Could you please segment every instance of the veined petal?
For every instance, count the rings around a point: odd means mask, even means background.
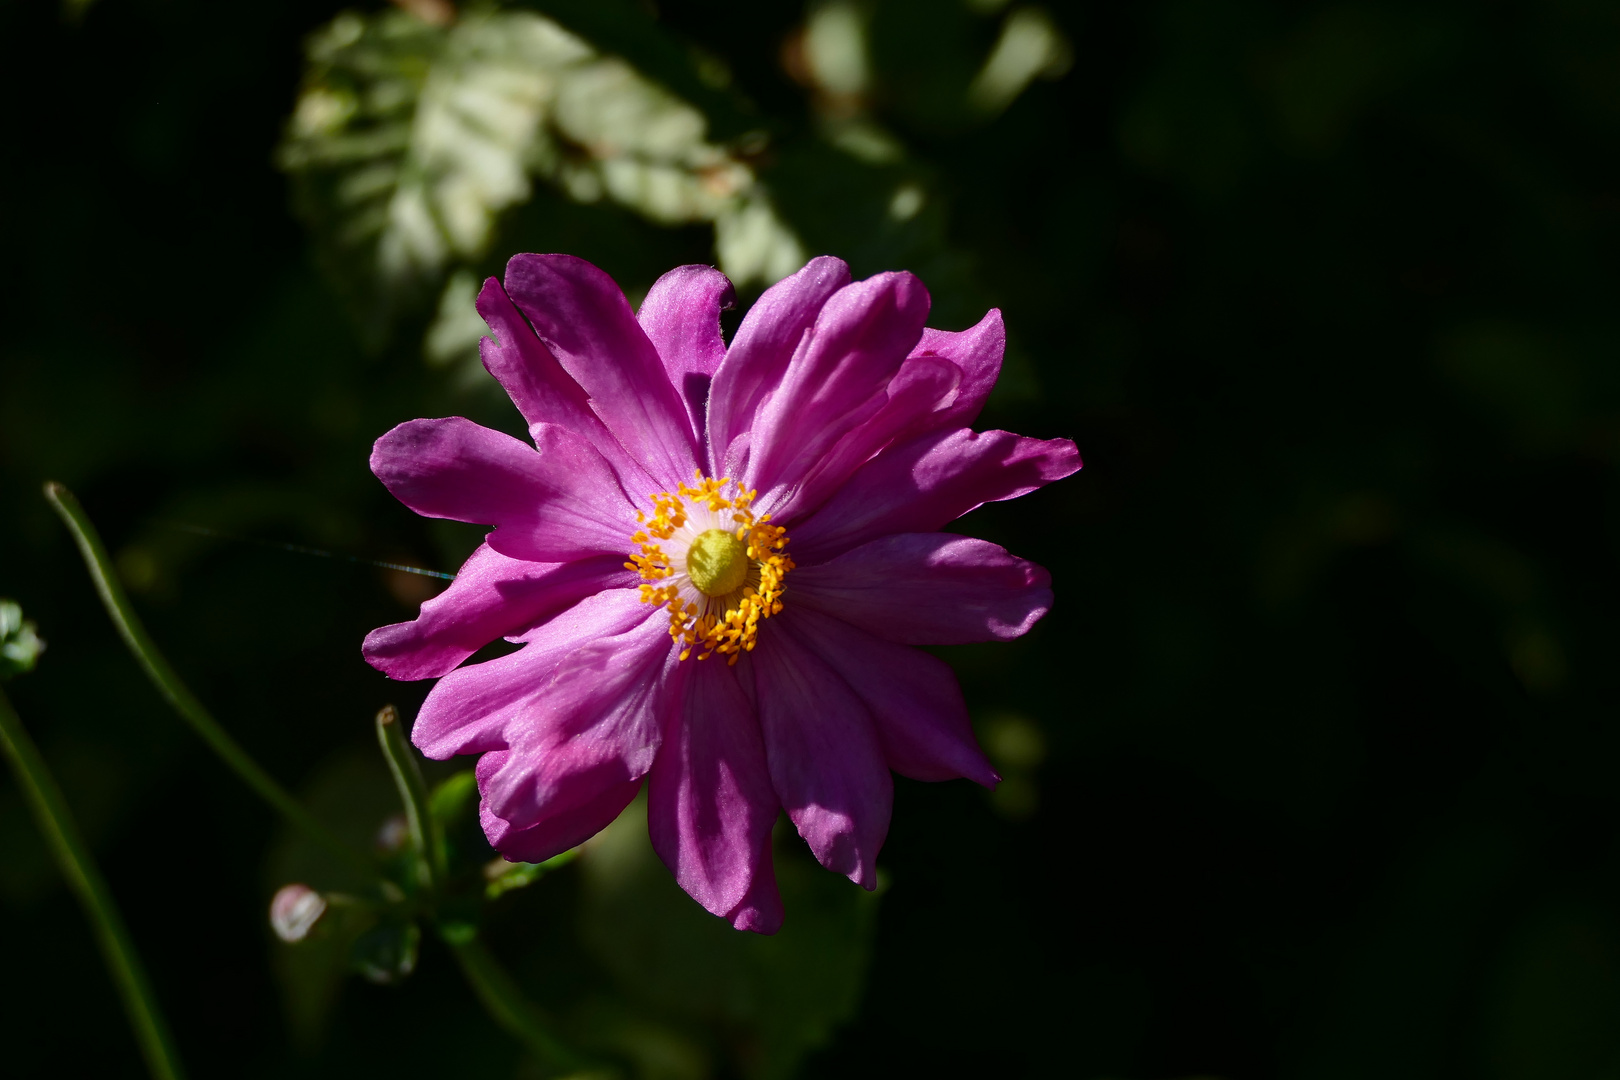
[[[984,503],[1015,498],[1077,471],[1082,465],[1075,445],[1068,439],[1038,440],[1000,431],[977,432],[962,430],[930,433],[888,450],[864,465],[821,507],[803,521],[792,524],[792,555],[801,566],[823,561],[875,537],[893,532],[932,532]]]
[[[791,519],[821,504],[846,481],[855,470],[892,442],[938,425],[932,422],[937,408],[951,400],[962,375],[956,365],[937,357],[914,357],[906,360],[884,391],[886,397],[880,409],[869,419],[846,433],[801,483],[789,489],[778,489],[760,502],[760,510],[783,520]]]
[[[964,331],[954,332],[925,329],[910,357],[937,356],[954,364],[961,372],[961,379],[953,400],[932,419],[931,428],[968,426],[977,418],[999,375],[1005,350],[1005,329],[999,309],[991,309],[978,324]]]
[[[513,653],[450,672],[433,687],[418,714],[412,730],[412,741],[428,758],[443,759],[462,753],[475,753],[504,748],[519,742],[550,715],[544,708],[546,694],[561,663],[586,646],[604,639],[613,639],[649,621],[651,613],[634,589],[614,589],[592,596],[525,635],[524,647]]]
[[[580,437],[548,423],[535,427],[535,448],[459,417],[406,422],[377,439],[371,460],[372,470],[401,502],[425,516],[496,525],[486,542],[502,555],[534,561],[561,561],[624,550],[627,531],[633,523],[629,500],[603,458]]]
[[[822,308],[808,336],[800,344],[779,385],[761,405],[753,429],[745,482],[772,502],[769,492],[796,486],[843,435],[878,412],[886,401],[881,393],[919,339],[931,304],[927,291],[913,274],[890,272],[845,287],[832,296]]]
[[[877,638],[829,616],[802,607],[794,609],[790,622],[806,644],[831,666],[868,709],[872,717],[889,766],[904,776],[923,781],[938,781],[964,777],[992,789],[1000,779],[977,744],[955,675],[947,663],[920,651]]]
[[[669,488],[692,477],[698,462],[695,436],[683,403],[667,377],[659,355],[642,330],[621,291],[607,274],[582,259],[563,255],[518,255],[508,262],[504,288],[554,356],[590,398],[591,407],[634,461],[640,463],[660,486]]]
[[[686,407],[701,452],[705,445],[705,415],[711,380],[727,352],[720,325],[720,312],[733,306],[736,292],[727,276],[707,265],[690,265],[677,268],[661,276],[648,293],[636,317],[661,359],[669,382],[677,389]],[[710,463],[702,463],[707,471]]]
[[[592,595],[608,589],[634,586],[638,576],[624,568],[621,556],[605,555],[564,563],[540,563],[511,559],[482,543],[443,592],[422,604],[417,619],[377,628],[366,637],[362,653],[369,664],[395,679],[412,680],[443,676],[483,646],[500,637],[520,632]]]
[[[731,666],[709,661],[697,664],[688,677],[682,709],[667,734],[649,775],[649,829],[653,846],[683,889],[712,913],[730,919],[738,928],[773,934],[781,923],[781,902],[775,886],[770,835],[780,807],[772,785],[759,724]]]
[[[811,260],[804,268],[767,289],[747,312],[723,361],[714,376],[707,405],[710,459],[717,470],[733,477],[739,475],[727,454],[735,439],[749,430],[760,401],[778,384],[802,338],[828,300],[851,281],[847,265],[835,257],[823,256]]]
[[[798,568],[792,575],[792,604],[814,608],[885,639],[910,645],[939,645],[1014,639],[1026,633],[1051,607],[1053,597],[1048,571],[986,541],[943,533],[906,533],[884,537],[853,549],[825,563]]]
[[[581,844],[611,824],[636,796],[642,781],[638,778],[620,783],[608,783],[581,805],[557,812],[526,828],[518,829],[495,815],[485,803],[480,806],[481,823],[489,843],[509,861],[542,862]],[[477,768],[481,789],[485,774],[493,775],[505,768],[509,752],[500,751],[483,755]]]
[[[639,780],[650,768],[671,714],[678,707],[680,686],[688,669],[679,665],[663,619],[649,618],[622,633],[584,645],[559,663],[548,687],[536,697],[534,714],[507,728],[512,753],[505,766],[483,778],[480,788],[491,814],[522,830],[591,802],[607,787]]]
[[[784,921],[783,907],[772,860],[766,859],[757,867],[747,892],[735,907],[723,915],[737,930],[745,930],[767,935],[776,934]]]
[[[512,302],[499,281],[492,277],[487,280],[477,300],[477,311],[491,329],[491,335],[480,340],[480,353],[484,366],[503,387],[531,429],[540,424],[554,424],[581,436],[603,455],[628,490],[641,491],[653,483],[643,467],[631,459],[591,407],[588,395],[557,361]]]
[[[759,717],[772,784],[789,816],[821,864],[870,890],[876,887],[875,860],[886,835],[892,807],[892,781],[883,750],[867,708],[834,669],[790,632],[789,608],[777,616],[748,657],[755,679]]]

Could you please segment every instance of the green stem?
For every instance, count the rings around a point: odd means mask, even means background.
[[[191,727],[246,784],[312,840],[374,880],[380,876],[374,861],[341,840],[299,803],[246,753],[181,681],[144,628],[114,572],[107,551],[79,502],[67,488],[51,481],[44,486],[45,495],[72,534],[82,554],[95,586],[117,630],[159,691]]]
[[[73,820],[62,793],[6,696],[0,691],[0,748],[9,760],[26,799],[71,889],[77,896],[89,920],[151,1074],[160,1080],[179,1080],[184,1075],[171,1034],[159,1010],[154,993],[105,880],[101,876]]]
[[[376,716],[377,737],[404,806],[408,828],[424,881],[431,894],[445,879],[445,864],[442,838],[438,823],[430,812],[428,790],[411,747],[407,742],[394,705],[384,707]]]
[[[537,1007],[527,1000],[511,975],[503,969],[475,935],[467,938],[444,938],[458,959],[465,975],[478,997],[500,1026],[524,1043],[544,1065],[559,1071],[577,1072],[589,1064],[567,1047],[553,1034]]]

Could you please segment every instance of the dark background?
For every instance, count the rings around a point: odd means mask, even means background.
[[[802,1063],[804,1077],[903,1075],[1264,1078],[1620,1077],[1620,905],[1615,787],[1620,417],[1620,5],[1584,0],[1286,4],[1225,0],[1048,6],[1074,50],[1067,75],[1037,82],[994,121],[969,123],[942,104],[993,42],[999,17],[923,0],[884,0],[872,12],[873,112],[908,148],[889,172],[840,159],[815,137],[814,100],[782,64],[798,6],[673,0],[591,18],[589,5],[538,5],[663,79],[654,40],[720,57],[775,142],[759,171],[809,248],[847,257],[857,274],[911,267],[934,291],[937,325],[957,330],[999,305],[1010,329],[1009,378],[978,425],[1076,439],[1087,465],[1080,475],[961,524],[1051,568],[1059,602],[1039,629],[1015,645],[948,650],[986,732],[1014,793],[901,782],[860,1008]],[[329,1031],[308,1045],[288,1035],[265,920],[277,823],[162,706],[112,632],[67,537],[38,494],[47,477],[73,487],[104,532],[151,628],[194,688],[272,773],[300,787],[369,751],[371,714],[386,700],[412,712],[426,688],[389,683],[359,660],[363,633],[414,611],[421,584],[368,567],[178,532],[168,521],[447,570],[477,536],[428,526],[391,501],[365,467],[370,441],[397,421],[456,412],[511,427],[510,407],[422,363],[419,328],[366,348],[271,158],[301,80],[301,39],[337,12],[335,4],[99,0],[76,23],[45,2],[0,6],[10,150],[0,171],[0,593],[18,599],[50,644],[37,673],[7,686],[93,839],[195,1076],[530,1073],[434,944],[403,986],[347,985]],[[0,1073],[135,1076],[141,1067],[91,939],[7,777],[0,777]],[[516,250],[565,250],[594,260],[635,295],[671,265],[712,259],[707,227],[664,228],[541,190],[490,250],[486,273]],[[569,869],[492,917],[492,941],[554,1009],[595,993],[635,998],[574,930],[585,887]],[[924,177],[934,195],[917,231],[885,238],[860,217],[861,199],[901,174]],[[719,1076],[747,1073],[746,1035],[691,1023]]]

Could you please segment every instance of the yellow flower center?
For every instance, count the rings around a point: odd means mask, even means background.
[[[782,611],[783,579],[795,564],[783,550],[788,542],[784,529],[770,524],[768,514],[756,520],[750,506],[757,493],[741,489],[726,478],[707,480],[699,471],[695,486],[683,484],[674,492],[649,496],[654,508],[651,517],[639,510],[636,519],[644,526],[630,537],[636,547],[625,566],[641,574],[641,601],[669,608],[671,637],[683,646],[679,659],[686,660],[696,647],[701,661],[716,652],[728,655],[730,664],[755,645],[759,621]]]
[[[710,529],[700,534],[690,547],[686,557],[687,574],[692,583],[700,592],[709,597],[723,596],[741,587],[745,582],[751,565],[744,543],[730,532],[719,529]]]

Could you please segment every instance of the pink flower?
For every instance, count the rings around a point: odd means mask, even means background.
[[[378,439],[370,466],[394,495],[420,514],[495,526],[452,584],[411,622],[379,628],[365,640],[366,660],[395,679],[440,678],[414,723],[413,742],[433,759],[475,752],[486,835],[508,859],[540,861],[578,844],[611,823],[647,780],[651,841],[682,887],[707,909],[741,928],[773,933],[783,918],[770,857],[770,830],[783,808],[822,864],[870,889],[891,815],[892,770],[924,781],[965,777],[991,787],[998,779],[975,741],[960,691],[947,664],[910,646],[1015,639],[1050,608],[1049,574],[991,543],[935,531],[978,505],[1021,495],[1081,467],[1073,443],[968,429],[998,375],[1005,337],[998,311],[960,334],[924,329],[930,297],[914,275],[888,272],[854,284],[843,262],[822,256],[763,294],[726,347],[718,318],[733,296],[730,281],[706,266],[678,267],[655,283],[637,315],[606,273],[573,256],[517,255],[477,300],[493,336],[482,341],[482,360],[528,421],[532,445],[459,418],[411,420]],[[458,668],[472,652],[502,635],[524,647],[496,660]]]

